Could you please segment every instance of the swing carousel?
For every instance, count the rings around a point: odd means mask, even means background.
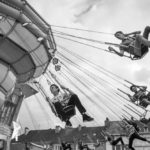
[[[136,103],[129,98],[134,95],[130,90],[130,86],[136,86],[131,82],[117,75],[103,67],[94,63],[94,62],[72,51],[60,43],[60,39],[65,43],[66,41],[76,44],[96,49],[112,54],[117,54],[112,50],[101,48],[101,45],[110,46],[114,46],[120,48],[127,48],[126,45],[102,41],[72,34],[66,31],[62,29],[72,30],[82,32],[87,32],[99,34],[107,34],[113,36],[115,35],[112,33],[107,33],[96,31],[73,28],[53,25],[51,26],[37,13],[27,1],[23,0],[4,0],[0,2],[0,66],[1,70],[0,79],[0,96],[1,100],[0,103],[1,107],[0,122],[0,138],[6,141],[12,135],[10,127],[12,125],[12,121],[16,121],[23,99],[32,96],[36,101],[45,115],[45,119],[47,123],[47,128],[51,127],[55,127],[56,123],[63,123],[62,114],[58,113],[54,104],[51,100],[53,95],[48,91],[51,84],[56,84],[60,89],[60,93],[67,95],[68,91],[63,90],[61,81],[67,84],[80,95],[77,96],[81,97],[81,101],[87,109],[89,114],[94,117],[94,119],[90,125],[95,126],[102,124],[101,118],[103,121],[107,115],[111,119],[116,119],[123,120],[124,118],[129,119],[133,117],[138,120],[145,117],[148,111],[146,108],[149,104],[143,106],[140,102]],[[75,107],[71,105],[66,105],[63,110],[68,119],[72,122],[73,125],[88,125],[81,118],[81,114],[77,111]],[[31,118],[31,121],[35,129],[39,129],[37,113],[34,117],[31,106],[24,103],[26,110]],[[147,47],[144,52],[139,54],[138,59],[141,59],[149,52]],[[123,56],[135,60],[134,53],[129,53]],[[48,113],[43,104],[39,99],[45,100],[45,102],[48,106],[49,112]],[[149,91],[144,91],[146,96]],[[19,118],[21,124],[23,118]],[[57,44],[57,53],[55,53],[56,49]],[[32,88],[36,86],[36,90]],[[150,99],[147,97],[147,102]],[[39,92],[37,97],[37,92]],[[100,114],[96,116],[95,114]]]

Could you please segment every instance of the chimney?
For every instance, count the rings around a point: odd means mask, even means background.
[[[78,127],[78,131],[81,131],[82,130],[82,126],[80,124]]]
[[[105,127],[108,128],[110,124],[110,121],[108,117],[106,117],[105,123]]]
[[[58,124],[55,128],[55,133],[59,133],[61,130],[61,128]]]
[[[24,133],[26,136],[29,132],[30,131],[28,127],[25,127],[24,132]]]

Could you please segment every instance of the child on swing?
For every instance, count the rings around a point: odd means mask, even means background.
[[[125,34],[121,31],[119,31],[115,33],[115,37],[119,39],[120,41],[121,39],[121,43],[119,48],[120,50],[120,52],[116,51],[113,47],[108,47],[109,51],[111,51],[115,53],[120,56],[123,56],[125,51],[126,52],[133,56],[132,60],[133,59],[139,59],[145,54],[148,52],[148,48],[150,47],[150,41],[148,41],[148,37],[150,32],[150,26],[147,26],[144,31],[143,34],[144,35],[140,35],[141,32],[139,31],[134,32],[127,34]],[[133,36],[130,36],[131,35]]]

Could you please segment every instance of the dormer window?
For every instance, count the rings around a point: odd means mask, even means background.
[[[144,126],[144,132],[148,132],[148,126]]]

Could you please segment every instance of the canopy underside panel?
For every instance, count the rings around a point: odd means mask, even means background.
[[[35,78],[41,75],[46,69],[52,57],[48,54],[48,50],[44,44],[43,41],[38,41],[38,38],[41,38],[37,37],[30,32],[25,28],[18,22],[14,21],[16,20],[12,18],[4,18],[0,23],[0,34],[1,32],[0,39],[0,59],[11,65],[17,75],[18,79],[18,82],[25,82],[31,78]]]

